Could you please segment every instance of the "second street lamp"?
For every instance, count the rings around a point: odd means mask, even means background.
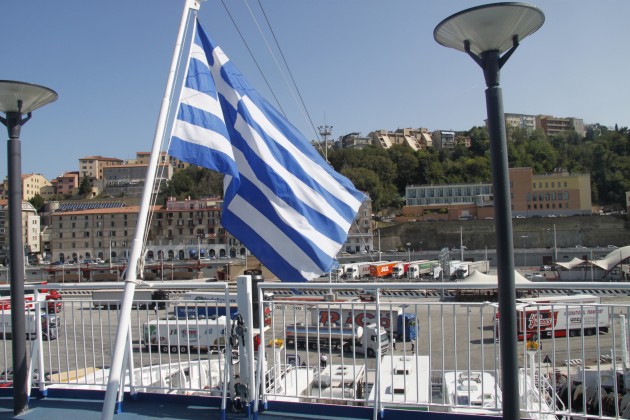
[[[452,15],[438,24],[434,30],[434,38],[441,45],[467,53],[483,70],[486,86],[487,123],[490,140],[490,149],[493,183],[496,237],[499,310],[501,315],[500,330],[500,350],[503,387],[503,419],[520,419],[518,371],[517,330],[515,293],[514,250],[511,214],[510,185],[507,154],[507,143],[501,90],[499,86],[500,70],[523,39],[538,30],[544,22],[544,14],[536,7],[521,3],[495,3],[471,8]]]

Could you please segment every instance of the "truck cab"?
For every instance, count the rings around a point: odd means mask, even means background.
[[[374,323],[372,324],[368,324],[363,327],[363,333],[361,337],[354,338],[355,340],[344,343],[343,350],[348,353],[355,352],[365,354],[369,357],[374,357],[378,356],[379,342],[379,335],[380,339],[381,354],[388,353],[390,346],[389,336],[384,328]]]

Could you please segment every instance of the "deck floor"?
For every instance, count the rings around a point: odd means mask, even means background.
[[[71,419],[90,420],[100,420],[103,403],[103,399],[82,399],[51,397],[41,399],[32,397],[29,401],[29,409],[24,413],[15,417],[13,413],[13,402],[11,396],[4,395],[0,397],[0,419],[43,420],[67,420]],[[180,402],[168,401],[161,402],[154,400],[129,400],[124,402],[122,412],[113,416],[117,420],[135,420],[163,418],[168,419],[220,419],[220,409],[201,404],[197,401],[184,401]],[[306,416],[294,416],[290,414],[265,412],[258,415],[261,420],[295,420],[308,418]],[[234,412],[228,408],[226,415],[227,419],[243,419],[248,417],[247,411]]]

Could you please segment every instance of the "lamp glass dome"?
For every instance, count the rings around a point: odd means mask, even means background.
[[[18,111],[18,100],[22,100],[21,114],[25,114],[57,100],[58,96],[56,92],[43,86],[23,82],[0,80],[0,111],[5,113]]]
[[[501,55],[512,47],[514,35],[518,36],[519,42],[539,29],[545,21],[544,13],[538,8],[529,4],[508,2],[484,5],[464,10],[445,19],[437,25],[434,31],[434,38],[441,45],[459,50],[465,51],[464,41],[470,41],[470,51],[478,55],[484,51],[498,50]]]

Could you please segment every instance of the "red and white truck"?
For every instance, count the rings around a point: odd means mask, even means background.
[[[370,265],[370,276],[373,277],[378,278],[391,277],[393,273],[393,268],[398,264],[402,262],[398,261],[390,262],[380,261],[382,262],[377,262]]]
[[[402,262],[404,263],[399,263],[395,265],[392,269],[392,277],[395,278],[403,278],[407,277],[408,269],[409,271],[410,263],[408,262]]]
[[[342,277],[348,279],[353,279],[366,277],[370,277],[370,265],[369,261],[364,263],[360,263],[350,264],[346,265],[345,271]]]
[[[593,335],[608,331],[611,321],[610,306],[600,305],[600,297],[591,295],[572,295],[568,296],[560,296],[518,299],[516,308],[517,322],[517,332],[518,340],[531,340],[536,338]],[[497,311],[494,331],[496,340],[499,338],[499,314]]]

